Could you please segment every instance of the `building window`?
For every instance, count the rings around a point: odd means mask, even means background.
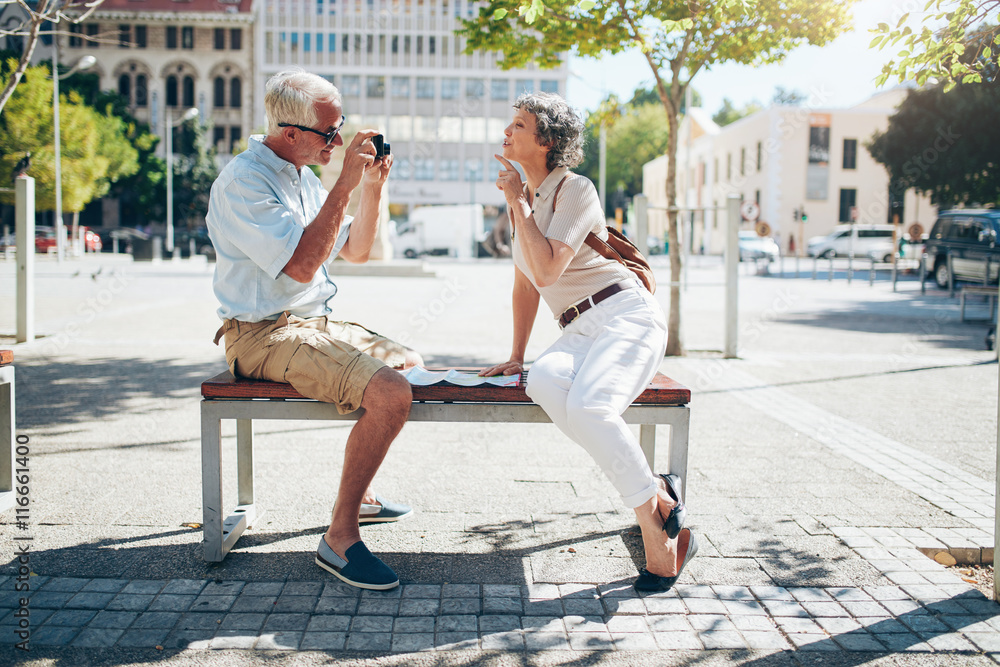
[[[852,210],[856,205],[857,189],[840,189],[839,222],[846,223],[851,222],[851,216]]]
[[[367,90],[367,97],[372,98],[385,98],[385,76],[370,76],[366,78]]]
[[[391,81],[392,91],[392,96],[395,98],[408,98],[410,95],[410,79],[407,77],[392,77]]]
[[[404,45],[403,50],[404,54],[409,55],[411,52],[411,37],[407,34],[404,38]]]
[[[506,79],[493,79],[490,84],[491,98],[495,100],[505,100],[509,99],[510,91],[510,82]]]
[[[127,74],[123,74],[119,76],[118,91],[121,96],[125,98],[128,103],[131,104],[131,77]]]
[[[225,50],[225,28],[215,28],[213,38],[213,48],[216,50]]]
[[[366,53],[372,54],[374,50],[374,39],[372,35],[368,35],[366,39]]]
[[[416,55],[422,55],[423,51],[423,36],[417,36],[416,43]],[[415,167],[416,169],[416,164]]]
[[[740,156],[740,175],[745,176],[746,171],[745,167],[746,167],[746,148],[742,146]]]
[[[558,80],[540,80],[539,85],[541,92],[548,93],[559,94],[559,84]]]
[[[182,93],[183,106],[186,108],[190,108],[194,106],[195,96],[195,89],[194,78],[188,75],[183,78]]]
[[[139,74],[136,76],[135,87],[135,107],[145,108],[148,103],[148,84],[146,74]]]
[[[434,163],[433,159],[425,158],[414,158],[413,163],[413,176],[415,180],[422,181],[429,181],[434,180]]]
[[[465,160],[466,174],[466,180],[470,182],[478,182],[483,180],[483,166],[481,158],[475,158]]]
[[[226,135],[226,128],[222,126],[215,126],[213,129],[213,143],[218,153],[222,154],[226,153],[225,141]]]
[[[416,84],[416,95],[418,99],[433,99],[435,96],[435,80],[432,78],[422,77],[418,77]]]
[[[355,75],[348,75],[343,77],[343,84],[341,88],[342,95],[356,97],[360,96],[360,77]]]
[[[441,82],[441,95],[442,99],[456,99],[459,94],[459,79],[455,78],[443,78]]]
[[[131,25],[119,25],[119,37],[118,44],[119,48],[129,48],[131,45]]]
[[[485,93],[485,84],[483,80],[479,79],[468,79],[466,82],[466,98],[481,99]]]
[[[231,126],[229,136],[230,141],[229,152],[231,153],[235,151],[242,139],[242,130],[241,126]]]
[[[758,142],[756,146],[756,168],[757,172],[760,172],[762,168],[762,143]]]
[[[393,167],[389,177],[392,180],[409,180],[411,176],[410,160],[406,158],[394,158],[393,163]]]
[[[166,78],[166,101],[165,103],[167,107],[176,107],[178,103],[178,85],[177,76],[171,75]]]
[[[230,108],[241,108],[242,104],[242,86],[241,79],[234,77],[230,82]]]
[[[181,33],[181,48],[190,50],[194,48],[194,40],[193,27],[189,26],[183,26]]]
[[[69,38],[68,44],[70,48],[82,48],[82,38],[76,35],[81,35],[83,30],[82,26],[78,24],[71,24],[69,26],[70,37]]]
[[[732,177],[732,154],[728,152],[727,157],[727,181],[731,181]]]
[[[242,50],[242,28],[231,28],[230,31],[230,50]]]
[[[220,76],[215,78],[213,84],[213,106],[216,108],[221,108],[225,107],[225,82],[224,78]]]
[[[458,181],[460,178],[460,163],[458,159],[442,159],[440,166],[440,180],[447,181]]]
[[[144,49],[147,48],[147,26],[143,25],[137,25],[135,28],[135,47]]]
[[[429,54],[434,55],[436,52],[436,40],[435,36],[428,36],[428,50]]]
[[[857,139],[844,139],[843,144],[843,169],[848,170],[855,170],[857,167]]]
[[[177,49],[178,45],[177,34],[177,26],[166,26],[166,49]]]

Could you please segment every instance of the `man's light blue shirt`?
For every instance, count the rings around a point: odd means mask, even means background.
[[[315,219],[328,194],[311,169],[303,168],[300,173],[294,165],[279,157],[263,144],[263,135],[250,136],[248,149],[234,158],[223,170],[212,186],[206,222],[217,256],[213,288],[221,305],[217,312],[221,318],[253,322],[278,318],[283,311],[304,318],[330,314],[328,302],[338,291],[324,264],[309,283],[299,283],[281,271],[291,258],[306,226]],[[337,255],[347,240],[351,218],[346,216],[328,262]]]

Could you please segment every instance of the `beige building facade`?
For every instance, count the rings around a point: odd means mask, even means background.
[[[720,128],[703,109],[692,109],[680,126],[677,162],[678,205],[683,219],[681,230],[683,242],[689,243],[691,252],[720,253],[724,247],[726,200],[732,194],[758,204],[760,222],[766,222],[785,254],[805,254],[805,240],[831,232],[836,225],[854,222],[862,224],[885,224],[897,217],[904,231],[917,221],[927,230],[937,211],[927,198],[910,191],[891,199],[888,172],[870,157],[865,146],[875,132],[887,129],[888,120],[907,93],[899,87],[876,95],[862,103],[846,109],[774,106]],[[650,199],[650,227],[652,235],[666,236],[666,156],[644,165],[644,191]],[[754,228],[746,220],[740,228]]]

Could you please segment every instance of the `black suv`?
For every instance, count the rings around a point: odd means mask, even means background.
[[[948,255],[952,255],[952,266],[955,280],[984,281],[988,258],[990,269],[989,281],[995,283],[1000,272],[1000,246],[997,241],[1000,236],[1000,209],[955,209],[941,212],[929,235],[925,245],[926,265],[928,270],[932,271],[937,285],[942,288],[948,287],[949,281]]]

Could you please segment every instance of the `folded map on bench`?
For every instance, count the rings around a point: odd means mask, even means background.
[[[411,385],[426,386],[443,383],[461,386],[474,386],[489,385],[507,387],[517,386],[520,378],[520,373],[508,376],[480,377],[476,372],[453,370],[432,371],[419,366],[415,366],[402,373]]]

